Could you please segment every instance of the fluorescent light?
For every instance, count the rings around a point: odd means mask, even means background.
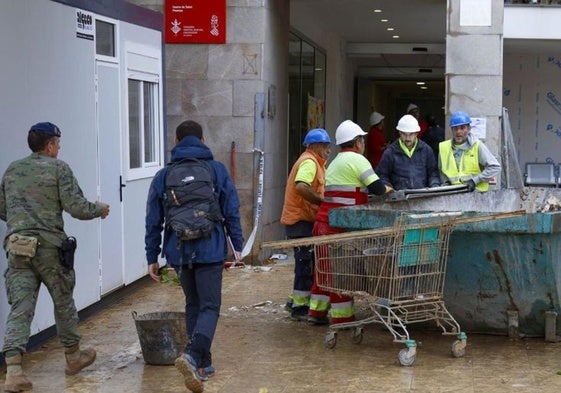
[[[383,11],[380,9],[374,9],[374,12],[376,13],[380,13]]]
[[[425,85],[425,82],[419,81],[420,82],[416,82],[417,85]]]
[[[419,88],[424,90],[429,88],[426,86],[422,86]]]
[[[386,19],[381,19],[380,21],[383,23],[386,23],[390,20]]]
[[[392,38],[397,39],[401,37],[398,35],[393,35]]]
[[[393,27],[389,27],[388,26],[387,31],[394,31],[394,28]]]

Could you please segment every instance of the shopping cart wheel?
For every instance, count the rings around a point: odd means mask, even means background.
[[[325,336],[324,339],[324,344],[327,349],[332,349],[336,346],[337,340],[337,336],[336,332],[332,331],[328,331]]]
[[[398,357],[399,361],[402,366],[410,366],[414,363],[416,358],[416,354],[415,352],[410,350],[410,348],[404,348],[402,349],[401,349],[398,355]]]
[[[363,338],[363,329],[359,327],[356,327],[351,334],[351,340],[353,344],[357,344],[357,345],[361,343]]]
[[[453,356],[457,358],[464,357],[466,349],[466,341],[464,340],[455,340],[452,344],[451,348],[452,354]]]

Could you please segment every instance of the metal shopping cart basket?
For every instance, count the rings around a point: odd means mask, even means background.
[[[442,335],[456,335],[457,339],[453,343],[451,349],[454,357],[464,357],[467,337],[445,306],[443,299],[443,293],[450,235],[459,212],[444,212],[440,213],[414,214],[403,213],[392,227],[375,235],[359,234],[355,237],[346,237],[326,243],[315,244],[315,276],[317,285],[324,290],[352,296],[364,296],[372,313],[370,317],[356,321],[331,325],[324,339],[326,348],[335,348],[338,330],[352,328],[351,340],[358,345],[362,340],[364,326],[373,323],[382,323],[394,337],[394,342],[404,343],[407,347],[399,351],[398,358],[401,365],[409,366],[414,363],[416,356],[416,341],[410,338],[407,328],[408,324],[433,321],[442,329]]]

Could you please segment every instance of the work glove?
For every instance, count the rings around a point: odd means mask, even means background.
[[[468,192],[473,192],[475,190],[476,186],[476,185],[473,179],[470,179],[465,183],[467,187]]]

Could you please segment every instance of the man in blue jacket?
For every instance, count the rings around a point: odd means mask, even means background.
[[[411,115],[404,115],[399,121],[396,128],[399,133],[399,138],[391,144],[388,147],[384,152],[380,162],[376,169],[376,172],[384,184],[396,190],[413,189],[440,186],[440,177],[437,162],[431,147],[421,140],[417,138],[420,128],[417,119]]]
[[[160,170],[152,181],[147,200],[145,246],[149,274],[155,281],[160,281],[158,256],[162,250],[168,264],[176,269],[186,300],[186,327],[188,342],[184,354],[176,360],[175,365],[183,375],[185,385],[191,392],[203,392],[203,381],[214,373],[210,351],[216,328],[221,304],[222,274],[227,256],[226,235],[230,236],[235,250],[242,250],[243,239],[239,213],[240,201],[234,185],[224,165],[214,160],[212,152],[204,143],[202,127],[194,121],[186,121],[177,126],[175,144],[171,154],[171,164],[187,158],[195,158],[206,161],[210,164],[224,221],[216,224],[209,236],[178,243],[177,235],[165,225],[165,212],[164,208],[165,180],[169,165]],[[234,251],[236,260],[240,258],[240,251]],[[161,235],[164,229],[163,246]]]

